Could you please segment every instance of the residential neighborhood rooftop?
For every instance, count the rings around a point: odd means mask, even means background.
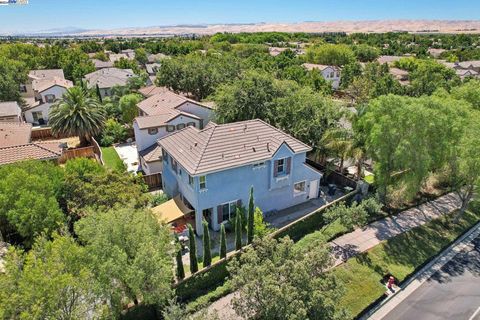
[[[154,85],[150,85],[152,86],[143,87],[138,90],[138,92],[147,98],[157,94],[169,91],[168,88],[164,87],[159,87]]]
[[[271,158],[282,144],[286,144],[294,153],[304,152],[312,150],[309,146],[261,120],[255,119],[251,120],[219,125],[211,122],[202,130],[192,127],[188,127],[164,137],[158,140],[159,145],[163,148],[185,168],[191,175],[196,175],[257,162],[263,161]]]
[[[26,123],[14,122],[16,123],[10,122],[0,123],[0,148],[30,143],[32,124]],[[0,155],[0,160],[2,157]]]
[[[0,165],[12,163],[25,160],[45,160],[56,159],[60,157],[62,152],[62,148],[58,143],[52,142],[40,142],[36,143],[29,143],[20,145],[16,145],[5,147],[0,147]]]
[[[32,81],[32,87],[35,91],[40,92],[42,92],[54,86],[60,86],[68,89],[74,86],[73,82],[60,77],[55,76],[51,78],[40,79]]]
[[[95,87],[97,84],[99,88],[110,88],[116,85],[121,86],[126,86],[128,79],[134,77],[134,72],[130,69],[108,68],[104,68],[85,75],[89,87]]]
[[[113,67],[114,65],[114,63],[110,61],[104,61],[97,59],[92,59],[92,61],[94,64],[96,69],[109,68]]]
[[[182,96],[175,93],[167,90],[154,95],[141,102],[136,106],[148,115],[154,115],[165,114],[167,110],[172,110],[188,102],[203,106],[207,108],[211,109],[211,106],[204,105],[201,103]],[[162,91],[161,88],[157,90]]]
[[[28,75],[31,79],[35,80],[52,78],[56,77],[61,78],[65,78],[64,73],[62,69],[44,69],[42,70],[31,70]]]
[[[305,68],[308,70],[318,69],[318,70],[322,71],[328,68],[332,68],[336,69],[339,67],[334,66],[318,64],[308,63],[304,63],[303,66]]]
[[[0,117],[2,117],[18,115],[20,108],[20,107],[16,101],[9,101],[5,102],[0,102]]]

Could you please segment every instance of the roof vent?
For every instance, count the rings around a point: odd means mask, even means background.
[[[267,141],[267,151],[270,152],[269,143]]]
[[[198,143],[196,142],[195,141],[194,146],[197,147]]]
[[[252,147],[253,152],[257,152],[256,151],[255,147]]]
[[[245,123],[243,130],[244,134],[245,133],[247,129],[247,125]]]
[[[222,159],[224,159],[224,153],[222,153]]]

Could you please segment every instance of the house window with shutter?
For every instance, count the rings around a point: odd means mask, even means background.
[[[291,157],[287,157],[289,158],[285,158],[279,159],[274,161],[274,175],[275,177],[280,176],[287,175],[290,173],[291,167]]]
[[[177,173],[177,164],[176,159],[175,161],[172,157],[171,167],[174,172]]]
[[[53,103],[55,100],[55,95],[51,94],[47,94],[46,96],[45,94],[45,102],[48,103]]]
[[[181,130],[181,129],[185,128],[185,124],[181,123],[182,124],[177,124],[176,127],[177,130]]]

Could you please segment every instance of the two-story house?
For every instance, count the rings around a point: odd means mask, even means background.
[[[196,234],[202,234],[202,218],[206,219],[213,230],[219,230],[221,224],[226,222],[235,215],[236,208],[248,204],[250,186],[254,188],[255,205],[265,212],[273,212],[296,205],[318,197],[319,193],[319,185],[322,174],[305,163],[306,153],[312,149],[305,144],[276,128],[258,119],[220,125],[211,122],[203,129],[188,127],[159,139],[157,144],[162,148],[163,168],[162,179],[164,192],[171,197],[180,196],[184,203],[194,211]]]
[[[340,68],[335,66],[322,65],[318,64],[305,63],[304,62],[303,67],[310,71],[313,70],[317,70],[321,73],[323,78],[327,81],[331,83],[333,89],[335,89],[335,90],[339,88],[341,79]]]
[[[131,69],[107,68],[103,68],[88,74],[84,77],[87,83],[87,88],[98,88],[98,90],[102,99],[112,95],[111,89],[115,86],[126,86],[130,78],[135,77],[135,75]]]
[[[14,122],[12,123],[19,122],[23,122],[22,113],[22,111],[20,107],[16,101],[10,101],[6,102],[0,102],[0,123],[3,122]]]
[[[137,149],[139,154],[139,158],[140,168],[147,174],[157,173],[162,171],[162,162],[161,153],[156,142],[160,138],[175,131],[189,126],[196,127],[201,129],[211,119],[213,110],[208,106],[166,90],[157,94],[155,94],[137,104],[139,116],[134,119],[133,125]]]
[[[59,69],[53,69],[51,70],[33,70],[29,72],[27,84],[21,85],[22,97],[26,100],[26,105],[23,109],[24,118],[26,122],[36,125],[44,125],[48,123],[50,108],[56,100],[60,99],[66,91],[74,85],[73,82],[64,78],[63,70]]]

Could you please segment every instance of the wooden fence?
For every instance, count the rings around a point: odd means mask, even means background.
[[[92,146],[87,146],[89,147],[70,149],[64,150],[61,157],[59,159],[59,163],[64,163],[69,160],[75,158],[82,157],[91,158],[95,158],[95,148]]]
[[[102,151],[97,141],[92,137],[92,145],[94,149],[94,153],[96,154],[97,161],[103,166],[104,164]]]
[[[142,178],[144,182],[149,188],[149,189],[162,188],[162,180],[161,173],[157,173],[155,174],[147,175],[143,175]]]
[[[70,136],[65,135],[53,135],[50,127],[41,127],[39,128],[32,128],[31,135],[31,140],[44,140],[53,139],[66,138]]]
[[[349,187],[355,189],[356,189],[357,183],[356,181],[345,176],[336,171],[331,171],[326,178],[327,183],[332,183],[342,187]],[[307,164],[318,170],[325,172],[326,168],[322,165],[307,158],[306,161]]]

